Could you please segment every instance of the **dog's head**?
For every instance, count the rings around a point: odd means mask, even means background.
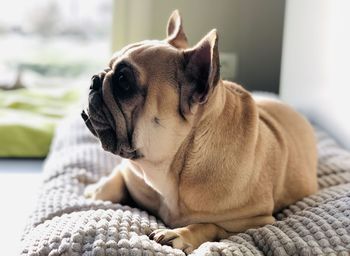
[[[110,62],[109,67],[99,74],[92,77],[92,82],[89,94],[89,103],[87,111],[82,113],[85,123],[93,134],[99,138],[104,149],[125,158],[136,160],[143,158],[155,162],[160,162],[176,153],[180,145],[193,127],[193,121],[199,106],[206,103],[219,79],[218,37],[216,31],[212,29],[195,47],[189,48],[178,11],[174,11],[169,20],[167,28],[167,38],[162,41],[145,41],[129,45],[117,52]]]

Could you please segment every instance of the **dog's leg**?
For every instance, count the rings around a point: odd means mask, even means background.
[[[163,245],[169,245],[175,248],[183,250],[187,254],[191,252],[198,247],[203,243],[209,241],[213,241],[224,238],[228,237],[228,233],[222,228],[214,224],[192,224],[185,227],[173,229],[159,229],[152,232],[149,236],[150,238]]]
[[[98,200],[111,201],[115,203],[119,203],[125,199],[127,193],[123,177],[121,171],[116,167],[111,174],[107,177],[101,178],[97,183],[87,186],[84,192],[84,196],[91,199]]]

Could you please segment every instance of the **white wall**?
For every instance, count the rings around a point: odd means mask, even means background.
[[[340,143],[350,149],[350,34],[350,1],[346,0],[287,0],[283,45],[283,51],[281,75],[281,97],[292,105],[303,111],[314,121],[330,132]]]

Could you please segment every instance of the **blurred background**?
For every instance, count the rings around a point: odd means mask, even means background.
[[[18,227],[10,229],[14,237],[19,237],[25,216],[32,204],[32,199],[39,182],[39,175],[45,157],[48,153],[57,123],[67,115],[78,115],[92,75],[104,68],[113,52],[132,42],[148,39],[164,39],[167,21],[173,9],[179,9],[183,19],[184,29],[192,46],[213,28],[218,28],[222,77],[239,83],[249,90],[275,93],[302,112],[311,120],[328,131],[345,147],[350,148],[350,137],[349,100],[350,86],[348,77],[350,53],[350,0],[227,0],[213,1],[209,0],[173,1],[151,0],[30,0],[26,1],[14,0],[8,1],[0,0],[0,179],[1,199],[8,207],[21,200],[21,211],[8,211],[0,220],[6,224],[8,218],[16,218]],[[18,187],[25,192],[18,193]]]
[[[92,1],[93,0],[41,1],[37,0],[25,1],[14,0],[2,4],[0,11],[0,146],[0,156],[7,157],[43,157],[47,154],[56,123],[76,105],[81,95],[81,87],[88,87],[90,78],[92,74],[103,67],[111,53],[112,1],[108,0]]]

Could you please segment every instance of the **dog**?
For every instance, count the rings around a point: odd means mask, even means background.
[[[162,219],[169,229],[157,229],[148,236],[163,245],[169,245],[189,253],[205,242],[219,240],[236,233],[275,222],[273,214],[284,207],[316,192],[318,188],[316,175],[317,161],[316,143],[312,127],[305,118],[288,106],[276,100],[255,100],[250,93],[238,84],[220,79],[220,69],[217,30],[212,30],[193,47],[189,47],[179,12],[174,10],[168,22],[166,39],[159,41],[144,41],[128,45],[114,55],[106,69],[92,78],[87,111],[81,114],[88,128],[100,141],[104,149],[123,158],[123,162],[109,176],[86,188],[84,196],[98,200],[109,200],[116,203],[124,202],[130,196],[136,204]]]

